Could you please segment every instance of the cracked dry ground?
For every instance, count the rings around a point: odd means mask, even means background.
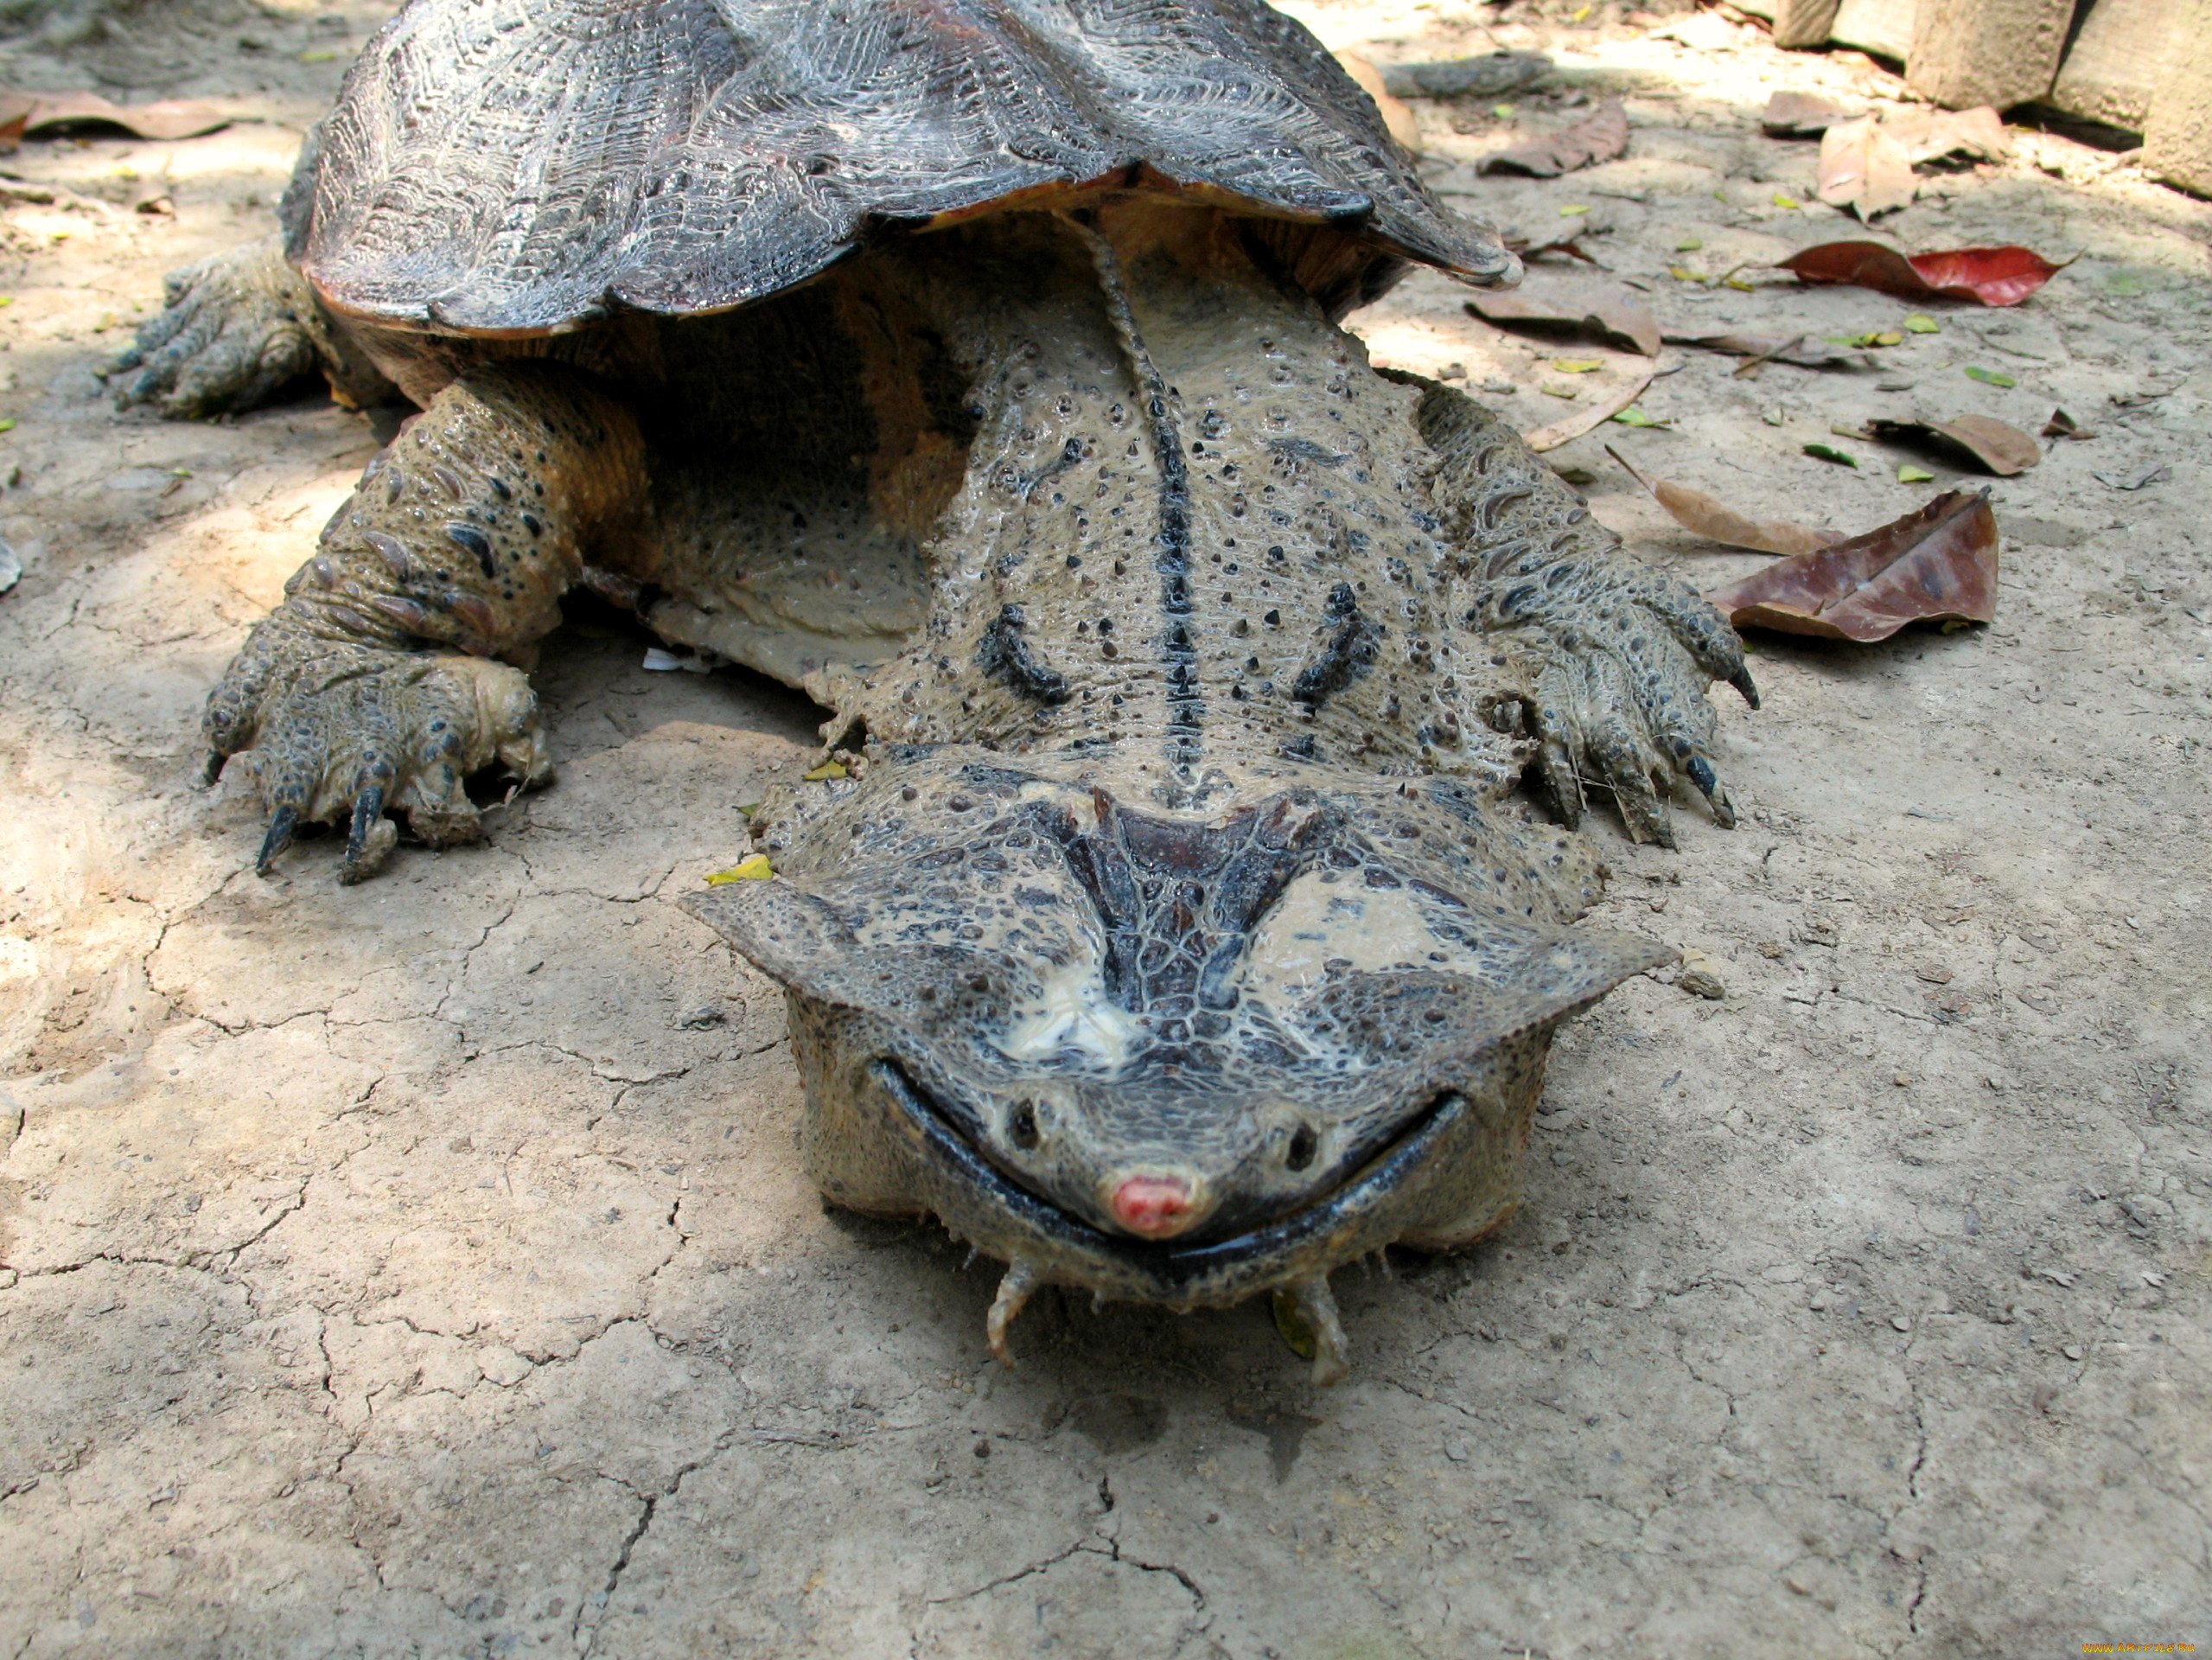
[[[1752,508],[1867,527],[1912,504],[1885,469],[1824,469],[1798,444],[1920,399],[2037,425],[2056,403],[2099,429],[1996,491],[2008,563],[1998,626],[1855,651],[1761,641],[1764,713],[1724,708],[1740,830],[1688,823],[1679,855],[1605,841],[1617,877],[1603,916],[1707,954],[1722,999],[1636,980],[1563,1038],[1534,1141],[1527,1208],[1491,1248],[1338,1276],[1357,1370],[1335,1392],[1310,1391],[1258,1306],[1187,1318],[1040,1299],[1002,1373],[982,1344],[992,1275],[934,1231],[826,1216],[800,1176],[780,999],[671,902],[743,846],[740,806],[806,762],[813,712],[755,679],[642,674],[638,641],[602,625],[556,640],[545,680],[563,780],[499,815],[491,841],[340,889],[325,842],[257,881],[252,804],[191,787],[201,696],[390,425],[307,400],[219,427],[113,417],[91,374],[173,265],[259,228],[297,139],[374,8],[252,15],[266,49],[243,55],[220,22],[124,42],[124,84],[232,97],[266,118],[209,140],[34,148],[13,165],[65,191],[7,204],[3,532],[27,566],[0,622],[0,1653],[112,1655],[1452,1656],[2058,1655],[2092,1638],[2211,1639],[2206,1127],[2205,211],[2056,139],[1902,216],[1909,245],[2015,239],[2089,255],[2018,313],[1942,313],[1944,335],[1897,348],[1913,395],[1851,377],[1693,360],[1645,397],[1673,432],[1610,431],[1633,461]],[[1653,280],[1670,320],[1854,332],[1891,325],[1905,308],[1863,292],[1681,290],[1664,276],[1686,228],[1717,267],[1845,230],[1769,203],[1809,194],[1810,150],[1758,139],[1744,117],[1782,61],[1756,45],[1694,53],[1610,26],[1543,38],[1637,86],[1629,158],[1552,185],[1473,179],[1485,126],[1427,107],[1433,176],[1526,227],[1588,202],[1609,264]],[[1439,284],[1413,284],[1366,322],[1381,354],[1517,380],[1525,411],[1550,348],[1481,333]],[[1750,567],[1674,533],[1591,439],[1553,457],[1587,469],[1597,513],[1701,584]],[[1333,39],[1399,38],[1412,53],[1487,44],[1422,12],[1312,8]],[[1799,59],[1793,80],[1850,91],[1850,65]],[[2164,465],[2172,478],[2124,495],[2097,480]],[[1964,361],[2013,374],[2004,394],[1960,378]],[[175,219],[131,211],[158,187]]]

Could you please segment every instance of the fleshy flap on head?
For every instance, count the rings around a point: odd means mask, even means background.
[[[1128,809],[1101,789],[978,769],[933,790],[869,789],[849,824],[821,826],[820,841],[841,851],[800,878],[731,884],[685,902],[764,972],[822,1007],[868,1017],[887,1044],[991,1089],[1023,1076],[1118,1086],[1169,1077],[1226,1101],[1247,1095],[1346,1096],[1348,1111],[1376,1110],[1465,1071],[1486,1049],[1546,1028],[1668,954],[1648,941],[1559,924],[1544,903],[1546,878],[1519,844],[1480,845],[1480,827],[1431,815],[1426,833],[1311,794],[1276,796],[1207,822]]]

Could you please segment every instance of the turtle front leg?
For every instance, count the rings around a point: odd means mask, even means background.
[[[1728,680],[1755,709],[1759,702],[1738,636],[1719,613],[1683,584],[1634,561],[1582,502],[1501,419],[1459,394],[1430,384],[1418,412],[1422,434],[1439,456],[1431,491],[1456,531],[1467,582],[1459,607],[1463,622],[1487,635],[1519,669],[1526,719],[1539,745],[1537,765],[1563,820],[1575,826],[1585,808],[1585,782],[1610,790],[1632,840],[1674,845],[1665,802],[1679,776],[1697,787],[1721,825],[1733,824],[1733,810],[1710,754],[1718,725],[1706,690],[1716,680]]]
[[[278,239],[271,238],[221,252],[168,274],[163,312],[139,328],[136,340],[105,370],[118,408],[149,404],[173,418],[244,412],[266,403],[290,383],[322,370],[341,402],[357,407],[391,396],[394,390],[320,303],[309,284],[285,262]]]
[[[530,686],[523,672],[494,659],[525,648],[558,622],[560,594],[581,575],[584,559],[634,534],[647,488],[641,442],[632,414],[575,371],[557,365],[517,364],[469,377],[445,389],[368,467],[353,495],[323,529],[319,551],[287,584],[287,600],[257,626],[208,700],[203,722],[214,773],[235,755],[252,776],[271,815],[258,863],[265,875],[303,821],[349,824],[341,879],[354,882],[375,872],[397,840],[386,813],[399,812],[434,846],[473,840],[481,830],[464,781],[495,763],[521,788],[544,780],[552,770]]]

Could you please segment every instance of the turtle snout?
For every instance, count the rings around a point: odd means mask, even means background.
[[[1104,1184],[1106,1210],[1119,1227],[1143,1238],[1159,1240],[1180,1236],[1203,1221],[1214,1208],[1202,1179],[1183,1170],[1147,1169],[1115,1173]]]

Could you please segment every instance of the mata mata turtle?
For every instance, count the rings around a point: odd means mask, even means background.
[[[928,1215],[1010,1266],[989,1318],[991,1344],[1041,1284],[1188,1310],[1272,1291],[1304,1312],[1323,1381],[1344,1370],[1329,1271],[1384,1246],[1463,1247],[1509,1216],[1545,1054],[1558,1024],[1667,954],[1647,941],[1576,926],[1597,870],[1578,840],[1505,800],[1528,769],[1570,829],[1597,784],[1637,839],[1669,840],[1666,799],[1681,778],[1730,821],[1712,761],[1714,680],[1753,696],[1737,638],[1704,601],[1635,561],[1499,418],[1444,386],[1375,370],[1340,319],[1418,261],[1476,284],[1518,278],[1495,232],[1444,211],[1389,140],[1374,108],[1306,30],[1255,0],[415,0],[374,38],[303,154],[274,241],[187,269],[116,374],[118,399],[182,414],[245,407],[316,367],[354,402],[398,391],[421,408],[363,477],[207,701],[212,764],[237,758],[268,806],[265,872],[305,821],[344,825],[343,881],[373,873],[406,824],[433,847],[481,833],[466,781],[496,767],[526,787],[551,775],[524,661],[578,584],[629,606],[660,638],[750,665],[820,701],[856,776],[788,792],[755,820],[775,873],[689,902],[787,993],[809,1171],[831,1200],[871,1212]]]

